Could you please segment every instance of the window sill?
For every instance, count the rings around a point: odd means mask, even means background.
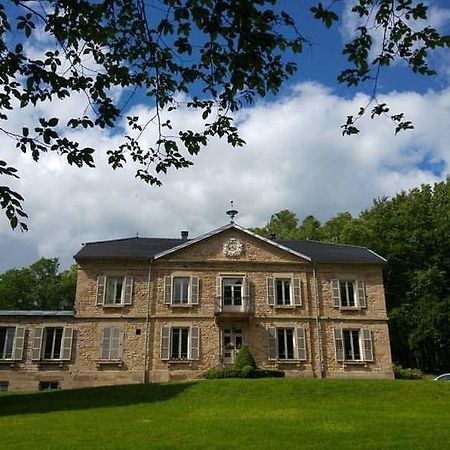
[[[276,305],[275,303],[274,308],[277,309],[293,309],[301,305]]]
[[[347,361],[343,361],[344,366],[367,366],[369,362],[370,361],[356,360],[345,360]]]
[[[97,360],[96,362],[97,366],[109,366],[107,365],[116,366],[122,367],[123,363],[123,361],[121,360]]]
[[[167,306],[170,306],[172,308],[189,308],[193,306],[197,306],[190,303],[185,303],[187,304],[171,304]]]
[[[338,308],[343,311],[358,311],[362,309],[361,307],[357,306],[342,306]]]
[[[22,362],[18,360],[8,359],[0,359],[0,365],[6,366],[7,365],[11,366],[9,367],[14,367],[16,363]]]
[[[100,306],[103,308],[122,308],[127,306],[131,306],[132,305],[118,304],[105,304],[101,305],[97,305]]]
[[[283,364],[296,363],[294,364],[302,363],[306,363],[306,361],[297,359],[275,359],[277,360],[273,360],[278,363]]]
[[[174,359],[170,359],[166,361],[170,364],[189,364],[193,362],[193,360],[187,359],[180,360]]]

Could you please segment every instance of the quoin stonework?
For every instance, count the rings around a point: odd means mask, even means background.
[[[287,376],[335,378],[393,378],[382,271],[385,260],[367,248],[310,241],[287,241],[263,238],[233,223],[194,239],[189,239],[185,231],[179,239],[134,238],[88,243],[74,256],[78,266],[75,311],[0,311],[0,389],[25,390],[52,388],[74,388],[118,384],[160,382],[197,378],[208,369],[232,367],[236,355],[242,345],[248,345],[259,367],[283,369]]]

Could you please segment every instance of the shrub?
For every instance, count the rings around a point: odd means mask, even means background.
[[[260,378],[279,377],[277,378],[285,377],[285,373],[283,371],[277,370],[273,370],[255,369],[252,374],[252,378]]]
[[[241,370],[234,369],[230,369],[228,370],[210,370],[205,373],[205,378],[208,379],[214,379],[233,378],[240,378],[241,376]]]
[[[236,369],[220,370],[209,370],[204,374],[204,378],[209,379],[241,378],[253,378],[284,377],[285,375],[284,371],[274,370],[255,369],[250,366],[246,366],[241,370]]]
[[[410,368],[404,368],[400,365],[394,364],[393,366],[394,374],[396,379],[417,380],[425,378],[421,370],[420,369]]]
[[[252,355],[247,346],[242,346],[239,350],[236,357],[235,364],[235,369],[241,369],[241,370],[246,366],[250,366],[255,369],[256,367],[256,363]]]
[[[244,366],[241,371],[241,374],[243,378],[253,378],[253,373],[255,370],[255,368],[250,365],[246,365],[248,366]]]

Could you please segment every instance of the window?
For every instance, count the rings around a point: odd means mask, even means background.
[[[242,306],[242,292],[243,278],[241,277],[239,278],[223,278],[223,291],[222,293],[223,297],[223,305]]]
[[[121,327],[116,326],[114,327],[103,327],[101,334],[101,344],[100,359],[104,361],[119,361],[122,356],[122,352],[123,332]]]
[[[9,381],[0,381],[0,392],[3,391],[8,391],[9,389]]]
[[[199,301],[199,278],[196,276],[186,276],[166,276],[164,280],[164,300],[165,304],[175,306],[183,306],[198,305]]]
[[[369,328],[355,329],[347,329],[335,328],[334,333],[336,357],[337,361],[347,362],[361,362],[365,361],[370,362],[374,360],[372,337],[372,332]]]
[[[60,388],[59,386],[59,382],[57,381],[40,381],[39,384],[39,390],[56,390]]]
[[[289,279],[276,279],[276,304],[279,305],[290,305],[291,303],[291,292],[290,294],[291,283]]]
[[[267,286],[267,299],[269,306],[277,307],[292,306],[297,307],[302,306],[302,283],[300,274],[293,274],[289,277],[285,276],[276,277],[270,276],[266,278]]]
[[[361,354],[359,330],[343,330],[344,352],[345,360],[361,360]]]
[[[173,359],[186,360],[188,357],[188,344],[189,328],[171,328],[171,351],[170,358]]]
[[[124,284],[124,277],[108,277],[106,281],[106,287],[105,304],[109,305],[110,304],[123,304]]]
[[[44,332],[43,355],[43,359],[52,360],[57,360],[61,359],[62,341],[63,333],[63,329],[64,328],[60,327],[50,328],[45,328]]]
[[[0,359],[13,359],[13,352],[15,333],[15,327],[0,327]]]
[[[200,337],[200,328],[196,326],[177,326],[166,325],[161,328],[160,355],[161,360],[186,361],[197,360],[199,359]]]
[[[189,300],[189,293],[190,277],[173,277],[173,297],[172,304],[188,304]]]
[[[97,289],[96,304],[106,306],[115,306],[130,305],[132,304],[133,282],[133,277],[129,276],[111,276],[99,275],[97,281]]]
[[[331,289],[333,306],[339,308],[366,308],[366,303],[365,286],[363,280],[342,279],[344,280],[333,279],[335,280],[331,280]]]
[[[294,330],[291,328],[278,328],[277,331],[278,356],[278,359],[294,359]]]
[[[340,281],[339,285],[341,301],[341,306],[346,307],[356,307],[355,292],[354,285],[354,281]]]

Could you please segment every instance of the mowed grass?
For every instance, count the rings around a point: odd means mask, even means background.
[[[356,448],[385,449],[450,449],[450,383],[427,380],[421,381],[263,379],[249,380],[230,379],[153,385],[135,385],[77,390],[30,393],[11,393],[0,396],[0,449],[184,449],[347,449]]]

